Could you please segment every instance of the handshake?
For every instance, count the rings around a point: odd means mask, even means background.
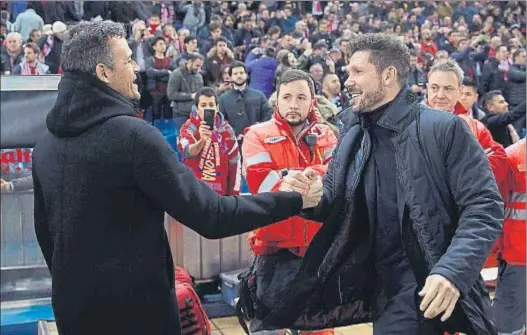
[[[307,168],[303,171],[290,171],[287,176],[284,177],[278,191],[283,191],[290,192],[294,191],[299,193],[302,195],[303,203],[303,209],[315,207],[319,204],[323,193],[322,179],[317,172],[310,168]]]

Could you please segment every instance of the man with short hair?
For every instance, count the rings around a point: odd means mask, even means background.
[[[482,99],[482,108],[486,111],[486,115],[482,121],[488,128],[491,133],[494,140],[506,147],[507,147],[519,140],[519,136],[513,124],[522,119],[525,120],[526,108],[525,100],[511,111],[509,111],[509,105],[505,99],[501,91],[495,90],[497,91],[491,91],[484,95]]]
[[[178,67],[184,67],[185,62],[188,60],[190,54],[193,54],[198,52],[198,46],[197,39],[194,35],[190,35],[184,38],[184,52],[183,52],[176,58],[175,63],[176,63]]]
[[[197,93],[190,117],[181,128],[178,140],[178,148],[182,156],[183,163],[193,171],[196,178],[202,180],[220,195],[239,195],[240,191],[241,172],[239,146],[234,131],[218,110],[218,98],[213,87],[203,87]],[[205,120],[205,110],[214,110],[214,125],[211,130]]]
[[[353,105],[346,113],[341,139],[324,179],[324,197],[316,208],[304,212],[304,217],[324,223],[313,240],[299,268],[291,268],[294,277],[273,306],[265,305],[269,310],[255,308],[267,329],[285,325],[298,329],[317,329],[373,321],[373,334],[437,334],[461,332],[475,334],[496,334],[490,312],[490,300],[480,274],[481,267],[501,231],[503,204],[484,151],[459,117],[423,106],[415,95],[405,88],[410,65],[408,49],[396,36],[381,34],[363,34],[351,40],[347,86],[352,95]],[[284,186],[301,189],[308,179],[302,172],[290,172],[283,182]]]
[[[125,38],[124,26],[110,21],[79,23],[72,28],[62,50],[62,66],[65,72],[59,86],[57,102],[46,118],[48,130],[37,143],[33,151],[34,211],[35,232],[53,281],[52,306],[59,334],[168,334],[181,334],[174,280],[174,267],[163,222],[165,212],[183,224],[208,238],[216,239],[246,232],[298,214],[302,208],[317,205],[321,195],[321,182],[313,181],[308,192],[282,192],[240,197],[221,197],[202,182],[197,180],[189,169],[179,162],[176,154],[157,129],[135,116],[134,101],[141,97],[135,82],[138,69]]]
[[[221,74],[222,70],[230,65],[234,60],[234,54],[230,48],[227,40],[223,37],[219,37],[215,42],[214,47],[209,50],[207,56],[206,62],[205,77],[204,79],[206,84],[209,86],[215,86],[220,83],[221,79]]]
[[[508,74],[508,79],[507,88],[505,92],[507,96],[507,100],[511,107],[511,109],[521,104],[522,101],[526,100],[527,90],[526,91],[527,67],[527,51],[524,49],[518,49],[512,54],[513,62],[510,70]],[[523,120],[522,127],[523,129],[525,126],[525,120]]]
[[[16,65],[13,71],[13,74],[26,76],[31,75],[43,75],[47,74],[49,70],[49,66],[45,64],[38,61],[38,57],[40,53],[39,47],[34,43],[27,43],[24,47],[24,60],[20,64]]]
[[[339,113],[348,107],[349,103],[349,100],[346,95],[342,93],[339,77],[333,73],[329,73],[324,76],[322,83],[322,91],[323,95],[331,102],[336,105],[337,109]]]
[[[255,124],[269,120],[273,114],[273,109],[264,94],[260,91],[249,88],[247,84],[248,74],[245,66],[242,62],[234,61],[229,68],[229,74],[234,88],[222,94],[219,99],[219,110],[233,128],[239,141],[243,139],[245,129]]]
[[[330,127],[324,124],[316,109],[314,87],[309,75],[299,70],[288,70],[282,74],[277,92],[277,105],[271,120],[249,127],[246,131],[242,148],[243,162],[243,173],[246,178],[250,192],[254,194],[282,189],[283,178],[291,171],[304,171],[309,167],[316,172],[316,176],[322,176],[327,170],[327,166],[337,143],[337,139]],[[286,283],[292,279],[290,269],[298,266],[310,243],[320,227],[320,223],[307,220],[300,217],[295,217],[280,222],[270,227],[255,230],[248,235],[249,245],[256,256],[254,268],[256,275],[256,297],[270,307],[283,287],[282,283]],[[333,329],[323,331],[302,331],[301,334],[334,335]],[[253,320],[251,327],[258,328],[258,320]],[[278,277],[282,282],[277,282]]]
[[[485,115],[485,114],[478,106],[477,102],[479,98],[479,93],[478,95],[477,87],[475,81],[467,77],[466,76],[463,80],[461,95],[459,101],[467,111],[466,115],[467,115],[480,121]]]
[[[188,54],[187,59],[184,65],[171,72],[168,83],[167,90],[167,96],[173,110],[174,120],[175,126],[178,131],[184,123],[188,120],[197,91],[204,86],[202,74],[200,73],[203,62],[203,57],[198,54]]]
[[[510,69],[510,65],[508,59],[509,52],[508,51],[507,46],[502,45],[497,48],[496,52],[494,57],[490,57],[485,63],[483,67],[482,72],[481,82],[483,94],[495,90],[504,90],[506,87],[507,78],[507,74]]]

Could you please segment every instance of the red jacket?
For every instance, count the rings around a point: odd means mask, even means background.
[[[254,125],[247,129],[242,147],[243,163],[243,172],[246,177],[250,193],[256,193],[276,191],[281,184],[283,176],[290,170],[303,170],[309,166],[321,175],[325,174],[337,142],[336,136],[328,126],[320,123],[318,113],[314,108],[309,117],[309,125],[296,139],[288,123],[275,111],[272,120]],[[285,248],[300,256],[304,255],[310,242],[320,227],[320,223],[307,220],[300,217],[294,217],[269,226],[258,229],[249,234],[248,239],[251,248],[256,255],[269,254]],[[306,142],[306,135],[315,136],[316,142],[311,149]]]
[[[438,50],[438,48],[435,42],[431,40],[430,42],[422,41],[421,42],[421,52],[430,54],[435,57]]]
[[[511,166],[511,191],[505,205],[505,217],[503,229],[503,243],[502,258],[508,263],[513,265],[526,266],[526,222],[527,218],[526,165],[526,138],[523,139],[507,148],[506,150]]]
[[[216,114],[215,127],[211,138],[204,146],[200,154],[195,157],[191,157],[188,152],[189,146],[197,142],[200,138],[198,129],[201,121],[194,108],[189,118],[182,127],[178,139],[178,148],[182,156],[183,163],[192,170],[197,178],[205,182],[220,195],[238,195],[240,191],[241,174],[240,167],[240,157],[238,145],[233,129],[223,118],[220,112]]]

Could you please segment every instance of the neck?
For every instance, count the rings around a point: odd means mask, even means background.
[[[302,125],[295,126],[291,126],[291,129],[295,137],[295,138],[299,138],[298,137],[304,128],[305,124],[300,124]]]
[[[245,83],[242,85],[240,85],[234,84],[234,88],[240,90],[242,90],[246,88],[247,84]]]
[[[332,99],[337,97],[339,95],[337,94],[333,94],[329,92],[324,90],[323,92],[328,98]]]
[[[36,64],[36,60],[32,61],[27,61],[27,64],[32,67],[34,67]]]
[[[155,53],[155,57],[159,59],[163,59],[165,58],[165,54],[164,53],[156,52]]]

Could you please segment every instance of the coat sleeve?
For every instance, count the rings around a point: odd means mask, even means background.
[[[445,165],[447,170],[448,182],[457,207],[459,220],[452,240],[446,251],[429,274],[437,274],[443,276],[459,289],[462,297],[466,296],[478,277],[481,269],[494,243],[501,233],[503,218],[503,203],[485,153],[472,134],[463,120],[455,117],[442,138],[449,142],[444,144]]]
[[[40,182],[39,182],[35,168],[32,171],[34,187],[34,224],[36,237],[44,257],[47,267],[52,275],[52,258],[54,251],[54,244],[51,233],[49,228],[49,224],[46,213],[44,196]]]
[[[167,96],[169,100],[174,101],[192,101],[191,93],[181,92],[182,82],[182,77],[178,71],[175,71],[170,74],[168,83],[167,88]]]
[[[157,81],[163,81],[168,80],[170,74],[168,69],[156,69],[155,66],[154,57],[148,57],[146,60],[145,64],[145,68],[146,76]]]
[[[228,167],[227,190],[227,195],[239,195],[241,186],[241,156],[237,140],[234,131],[230,125],[228,127],[228,138],[225,139],[229,145],[228,158]]]
[[[302,207],[302,198],[300,194],[295,192],[283,192],[267,193],[256,195],[232,197],[221,197],[205,183],[196,179],[191,170],[179,162],[176,154],[157,129],[145,123],[141,123],[137,127],[132,139],[132,159],[134,176],[139,188],[155,205],[164,210],[175,219],[204,237],[211,239],[216,239],[241,234],[285,219],[298,214]]]
[[[518,120],[525,115],[526,107],[526,101],[524,101],[513,110],[509,112],[505,113],[494,113],[486,115],[483,120],[486,125],[489,129],[499,128],[505,126]]]

